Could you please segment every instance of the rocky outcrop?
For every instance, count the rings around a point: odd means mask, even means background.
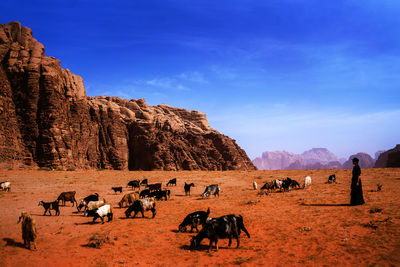
[[[375,168],[384,168],[388,167],[392,168],[396,168],[400,167],[400,144],[397,144],[394,148],[384,152],[380,154],[374,165]]]
[[[33,38],[31,30],[22,26],[17,21],[0,26],[0,168],[41,167],[68,169],[73,168],[81,169],[98,168],[128,170],[219,170],[256,169],[245,153],[233,140],[210,127],[204,114],[198,111],[190,111],[165,105],[148,106],[143,99],[129,101],[115,97],[87,97],[81,76],[73,75],[68,69],[62,69],[59,60],[46,56],[43,45]]]
[[[352,159],[355,158],[355,157],[359,159],[359,166],[362,168],[373,168],[375,163],[374,159],[368,154],[366,153],[361,152],[354,155],[351,155],[347,161],[343,164],[342,168],[345,169],[352,169],[354,165],[353,166]]]
[[[374,155],[375,157],[374,156],[375,161],[378,159],[381,154],[385,152],[385,150],[380,150],[374,153],[376,154]]]
[[[284,169],[291,170],[314,169],[324,169],[335,168],[342,164],[337,164],[338,160],[337,156],[325,148],[314,148],[304,152],[301,154],[296,154],[286,151],[264,152],[261,157],[259,157],[253,160],[253,164],[260,170],[280,170]]]

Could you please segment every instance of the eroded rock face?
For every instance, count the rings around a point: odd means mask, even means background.
[[[94,168],[142,170],[219,170],[256,169],[245,152],[231,139],[210,128],[205,114],[198,111],[190,111],[165,105],[148,106],[143,99],[129,101],[116,97],[87,97],[82,78],[61,67],[58,59],[46,57],[43,45],[33,38],[30,28],[22,27],[17,21],[0,26],[0,168],[33,167],[63,168]]]
[[[379,156],[375,163],[375,168],[387,168],[385,167],[392,168],[396,168],[400,167],[400,144],[397,144],[394,148],[379,154]]]

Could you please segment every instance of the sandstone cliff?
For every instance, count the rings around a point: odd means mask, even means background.
[[[45,167],[57,169],[78,168],[100,168],[128,170],[219,170],[256,169],[245,153],[233,140],[210,127],[204,113],[171,107],[167,105],[148,106],[143,99],[129,101],[116,97],[87,97],[81,76],[73,75],[68,69],[62,69],[59,60],[45,55],[44,46],[34,39],[30,28],[22,27],[17,21],[0,26],[0,168],[32,167]]]
[[[396,168],[400,167],[400,144],[397,144],[394,148],[379,154],[379,156],[375,163],[375,168],[387,168],[385,167],[393,168],[397,167]]]

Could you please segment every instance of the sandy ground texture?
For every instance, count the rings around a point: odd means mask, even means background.
[[[291,266],[295,265],[316,266],[400,266],[400,169],[363,169],[363,187],[366,204],[362,206],[346,206],[350,197],[350,170],[275,171],[179,172],[63,171],[22,171],[8,170],[0,171],[0,181],[9,180],[12,184],[11,192],[0,192],[0,266],[198,266],[233,265],[256,266]],[[232,213],[242,215],[251,237],[241,234],[241,243],[237,250],[235,239],[231,248],[227,248],[228,240],[219,240],[220,250],[208,252],[208,239],[204,240],[199,250],[190,250],[190,239],[197,233],[177,233],[178,226],[187,214],[200,210],[204,210],[211,209],[210,217],[216,217]],[[162,182],[164,187],[168,180],[176,177],[178,181],[177,187],[170,187],[172,192],[170,200],[157,202],[157,216],[151,220],[151,212],[145,212],[145,218],[125,219],[124,210],[116,205],[123,195],[111,191],[111,186],[125,186],[129,180],[148,178],[150,183]],[[78,203],[83,197],[95,192],[112,204],[114,215],[113,222],[90,224],[92,218],[86,218],[68,203],[62,207],[60,216],[43,216],[43,207],[37,205],[39,201],[54,201],[62,191],[76,190]],[[256,181],[260,188],[262,184],[273,179],[290,177],[302,183],[308,174],[312,179],[312,188],[259,196],[252,186],[252,182]],[[28,211],[36,218],[38,233],[37,250],[24,249],[20,226],[17,221],[21,211]],[[202,199],[200,196],[206,185],[218,183],[222,190],[219,198]],[[86,246],[94,235],[97,239],[106,241],[99,249]],[[189,198],[185,196],[183,187],[184,181],[196,183]],[[329,174],[336,174],[338,184],[326,184]],[[382,184],[382,191],[376,192],[378,182]],[[124,188],[123,194],[131,191]]]

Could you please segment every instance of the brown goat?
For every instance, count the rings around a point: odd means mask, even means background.
[[[18,224],[22,219],[21,227],[22,233],[22,237],[24,241],[24,246],[29,249],[31,249],[31,241],[33,244],[34,249],[36,249],[36,243],[37,235],[36,224],[35,220],[31,215],[26,212],[22,212],[17,223]]]
[[[68,201],[72,203],[72,206],[74,206],[74,202],[75,203],[77,207],[77,202],[75,198],[76,191],[69,191],[67,192],[62,192],[57,199],[58,203],[60,200],[65,207],[65,202]]]
[[[118,204],[120,208],[123,208],[125,203],[125,206],[129,206],[132,205],[135,200],[139,199],[139,194],[133,192],[124,195],[121,200]]]

